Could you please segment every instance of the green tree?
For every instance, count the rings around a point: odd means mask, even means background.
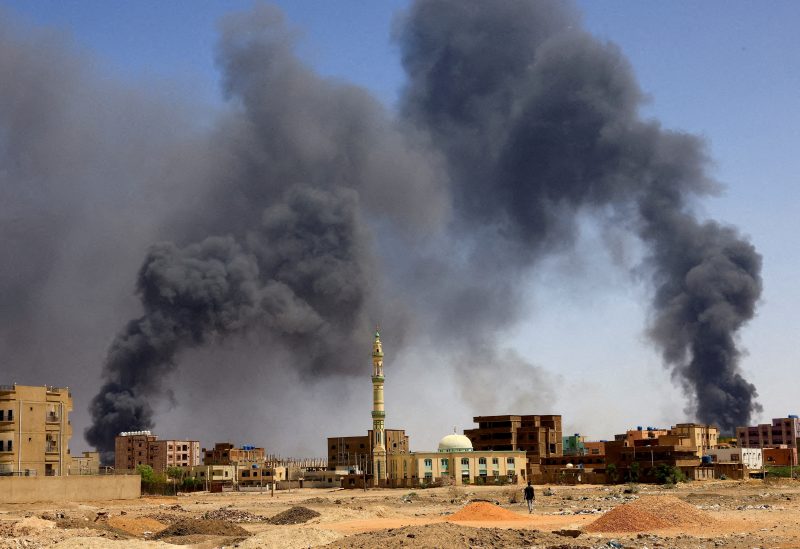
[[[145,464],[141,464],[136,467],[136,472],[141,476],[142,482],[151,483],[156,481],[156,476],[155,472],[151,466]]]
[[[179,481],[183,478],[184,472],[183,468],[174,466],[167,468],[166,473],[168,478]]]
[[[637,462],[633,462],[630,466],[627,473],[628,481],[634,483],[639,481],[640,473],[640,464]]]
[[[653,475],[656,481],[661,484],[675,484],[678,482],[686,482],[686,477],[680,468],[662,463],[653,468]]]
[[[615,463],[610,463],[606,465],[605,470],[606,476],[609,481],[613,483],[617,482],[619,475],[617,467]]]

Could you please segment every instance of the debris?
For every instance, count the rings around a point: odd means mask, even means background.
[[[312,519],[321,516],[318,512],[308,508],[300,506],[295,506],[287,510],[274,516],[267,520],[268,523],[278,525],[287,525],[304,523]]]

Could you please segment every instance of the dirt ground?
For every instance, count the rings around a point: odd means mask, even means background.
[[[445,549],[468,547],[528,547],[560,549],[593,548],[687,549],[702,548],[800,548],[800,481],[752,481],[688,482],[670,490],[643,484],[626,491],[626,486],[560,486],[538,487],[534,512],[529,515],[521,496],[521,487],[456,487],[418,490],[399,489],[341,490],[307,489],[268,493],[197,493],[168,498],[145,497],[135,501],[112,501],[96,503],[0,505],[0,548],[161,548],[175,546],[206,548],[222,547],[298,549],[308,547],[357,548],[433,547]],[[286,511],[292,520],[306,520],[299,524],[270,524],[270,519]],[[614,507],[618,508],[592,527],[588,527]]]

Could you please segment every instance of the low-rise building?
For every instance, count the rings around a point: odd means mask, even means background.
[[[520,484],[526,479],[526,452],[521,450],[504,450],[484,451],[474,450],[470,439],[463,435],[454,434],[443,437],[436,452],[414,452],[390,455],[387,460],[388,474],[388,487],[403,487],[438,484]]]
[[[246,463],[263,463],[266,458],[264,448],[257,447],[250,445],[244,445],[237,449],[232,443],[226,442],[224,443],[216,443],[212,449],[203,449],[203,464],[208,465]]]
[[[635,440],[647,440],[656,441],[659,437],[667,435],[670,432],[667,430],[649,426],[645,427],[638,425],[636,429],[629,429],[623,434],[615,435],[615,441],[625,441],[628,446],[633,446]]]
[[[763,461],[765,466],[783,467],[788,466],[796,466],[798,463],[797,449],[784,446],[779,447],[767,448],[762,448],[763,456]]]
[[[68,388],[44,386],[0,385],[0,474],[15,475],[26,475],[57,476],[66,475],[71,461],[69,453],[69,443],[72,433],[69,415],[73,408],[72,396]]]
[[[86,451],[80,456],[71,456],[71,462],[67,474],[70,475],[97,475],[100,471],[100,456],[99,452],[94,452]]]
[[[711,457],[712,463],[716,464],[727,463],[742,464],[747,470],[758,470],[762,468],[763,464],[763,451],[759,448],[716,448],[708,450],[706,455]]]

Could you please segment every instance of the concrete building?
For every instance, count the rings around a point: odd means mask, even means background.
[[[779,447],[762,448],[763,458],[765,466],[773,466],[777,467],[788,466],[796,466],[798,463],[797,449],[783,445]]]
[[[585,455],[586,451],[584,437],[579,435],[577,432],[574,435],[562,437],[563,456],[580,456]]]
[[[800,437],[800,420],[797,415],[791,414],[784,418],[773,418],[771,424],[761,424],[756,426],[740,427],[736,428],[736,436],[739,447],[748,448],[764,448],[785,446],[789,448],[797,448],[798,440]]]
[[[498,415],[473,417],[473,421],[478,424],[478,428],[465,430],[464,434],[470,439],[476,451],[511,451],[522,450],[526,452],[528,478],[540,473],[539,464],[543,457],[563,456],[562,423],[560,415]]]
[[[199,441],[181,440],[160,440],[149,431],[136,431],[132,432],[124,432],[115,438],[115,470],[131,470],[140,465],[148,465],[158,472],[163,472],[170,467],[191,467],[200,465],[201,460],[200,445]]]
[[[586,451],[586,455],[592,456],[605,455],[605,447],[606,441],[602,440],[600,441],[584,441],[584,446]]]
[[[372,466],[371,459],[373,452],[374,431],[370,429],[367,435],[344,437],[331,437],[327,438],[328,456],[328,470],[335,470],[343,467],[361,470],[366,469],[368,473],[372,474]],[[387,455],[395,453],[409,453],[409,437],[403,429],[384,429]]]
[[[72,396],[68,388],[44,386],[0,385],[0,475],[47,476],[65,476],[71,461],[68,448],[72,432],[69,415],[73,408]]]
[[[708,450],[706,455],[710,456],[714,464],[732,463],[737,464],[742,464],[747,470],[758,470],[762,468],[763,464],[763,451],[759,448],[716,448]]]
[[[265,450],[251,445],[245,445],[240,448],[235,448],[233,444],[227,442],[223,443],[216,443],[211,450],[203,449],[203,465],[224,465],[244,463],[264,463],[266,459]]]
[[[647,440],[656,441],[659,437],[667,435],[670,432],[667,430],[649,426],[645,428],[641,426],[637,426],[637,428],[628,430],[623,434],[614,435],[616,441],[624,440],[628,446],[633,446],[635,440]]]
[[[82,456],[71,456],[71,461],[67,473],[69,475],[96,475],[100,473],[100,456],[99,452],[93,452],[85,451]]]
[[[413,452],[406,454],[394,454],[389,456],[389,471],[387,485],[391,487],[408,487],[420,485],[443,484],[461,485],[466,484],[520,484],[525,481],[526,459],[526,451],[514,450],[477,451],[473,449],[471,440],[464,435],[453,434],[443,437],[439,443],[437,452]]]
[[[697,456],[701,457],[706,454],[709,449],[717,447],[718,443],[719,431],[717,427],[709,425],[692,423],[681,423],[671,427],[668,434],[675,436],[688,438],[690,447],[694,448]]]

